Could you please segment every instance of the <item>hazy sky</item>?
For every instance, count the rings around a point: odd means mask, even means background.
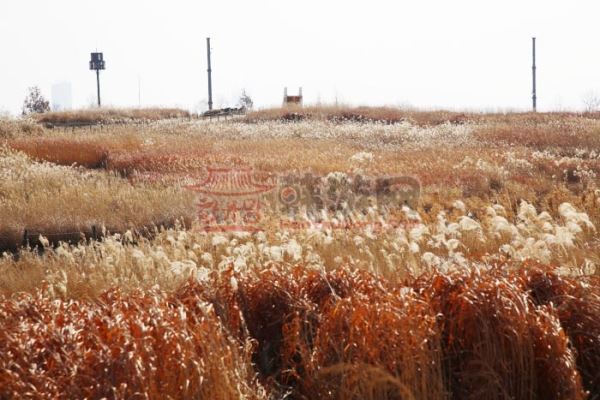
[[[38,85],[49,99],[53,83],[67,81],[72,84],[74,107],[83,107],[95,102],[95,74],[88,70],[89,52],[96,50],[104,52],[107,68],[101,75],[103,104],[118,106],[138,106],[138,76],[141,82],[141,105],[179,106],[191,109],[202,107],[207,98],[205,37],[211,36],[213,51],[213,92],[216,106],[234,105],[243,87],[260,107],[281,104],[284,85],[293,93],[302,85],[306,102],[339,102],[354,104],[481,109],[527,109],[531,102],[531,35],[538,37],[538,105],[541,110],[581,108],[584,95],[592,90],[600,93],[600,0],[547,1],[506,0],[502,1],[465,0],[385,1],[270,0],[264,1],[172,1],[0,0],[0,110],[18,113],[28,86]]]

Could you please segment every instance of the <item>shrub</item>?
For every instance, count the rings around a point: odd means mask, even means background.
[[[44,113],[50,111],[49,101],[44,98],[39,87],[35,86],[29,88],[26,99],[24,100],[23,109],[23,115],[34,113]]]

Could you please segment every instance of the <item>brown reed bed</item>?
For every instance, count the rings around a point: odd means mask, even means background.
[[[494,271],[477,270],[445,274],[436,273],[415,283],[416,289],[425,296],[439,314],[446,381],[454,399],[581,399],[585,398],[580,372],[576,366],[576,354],[571,347],[568,337],[552,307],[536,305],[512,274],[505,274]]]
[[[227,336],[210,305],[199,301],[193,309],[161,292],[132,293],[124,297],[118,290],[107,291],[95,302],[48,300],[41,289],[36,295],[24,295],[2,300],[0,342],[0,398],[20,398],[43,399],[51,398],[172,399],[208,398],[213,399],[266,399],[265,392],[256,381],[249,357],[249,346]]]
[[[260,271],[213,270],[202,282],[191,279],[171,294],[155,290],[135,291],[126,294],[110,289],[95,300],[52,300],[44,287],[33,294],[18,294],[0,301],[0,399],[24,393],[33,398],[51,398],[66,394],[76,397],[132,398],[139,394],[151,398],[232,398],[357,399],[580,399],[597,397],[598,343],[598,279],[586,278],[581,281],[560,277],[547,267],[516,271],[503,268],[428,274],[406,285],[344,266],[326,273],[299,265],[292,268],[274,264]]]
[[[89,135],[72,136],[59,134],[40,137],[18,137],[7,141],[7,146],[11,149],[25,153],[31,158],[37,161],[44,161],[66,166],[80,166],[91,169],[106,168],[109,155],[115,155],[121,153],[126,153],[136,150],[141,147],[141,139],[132,135],[124,135],[116,136],[110,135],[102,137]]]
[[[443,385],[440,357],[439,339],[436,329],[436,318],[427,304],[419,299],[413,291],[402,292],[386,289],[387,283],[365,272],[341,269],[328,273],[315,272],[300,266],[291,269],[276,267],[257,273],[241,276],[230,270],[207,290],[190,281],[182,288],[179,296],[188,299],[198,296],[211,302],[231,333],[242,336],[247,335],[257,342],[252,359],[264,383],[281,395],[288,393],[294,398],[308,399],[317,398],[340,399],[360,398],[367,399],[396,398],[444,398],[446,394]]]
[[[554,269],[531,263],[521,270],[521,278],[535,304],[546,307],[550,307],[559,318],[561,326],[569,337],[571,346],[576,350],[577,366],[581,374],[585,389],[590,393],[589,399],[600,399],[600,338],[600,277],[594,276],[571,278],[559,275]]]
[[[536,304],[513,273],[480,272],[433,275],[416,281],[417,292],[394,285],[366,273],[340,269],[325,274],[298,267],[290,271],[271,269],[255,275],[236,278],[236,289],[226,284],[213,299],[228,300],[221,303],[221,315],[236,332],[245,332],[257,342],[253,360],[262,378],[268,385],[293,394],[294,398],[400,398],[585,399],[581,378],[587,374],[576,367],[577,352],[573,351],[570,340],[554,307]],[[586,389],[592,393],[594,388],[586,384]],[[598,365],[594,358],[590,364]]]

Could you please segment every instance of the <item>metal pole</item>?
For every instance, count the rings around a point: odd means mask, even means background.
[[[97,80],[97,96],[98,106],[100,109],[101,105],[100,88],[99,70],[97,69],[96,68]]]
[[[537,112],[537,103],[536,82],[536,38],[534,37],[532,38],[533,50],[533,63],[532,67],[533,87],[532,96],[533,112]]]
[[[207,51],[208,69],[207,68],[208,75],[208,94],[209,98],[208,103],[209,110],[212,110],[213,106],[212,95],[212,84],[211,71],[212,73],[211,66],[211,55],[210,42],[210,38],[207,38]]]

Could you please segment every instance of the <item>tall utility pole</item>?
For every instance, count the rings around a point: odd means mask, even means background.
[[[97,99],[98,107],[101,107],[100,86],[100,81],[99,74],[100,70],[105,70],[105,62],[103,58],[103,53],[94,52],[96,53],[91,53],[91,60],[89,64],[91,70],[95,70],[97,78]]]
[[[213,106],[212,95],[212,81],[211,72],[212,74],[211,65],[211,53],[210,42],[210,38],[207,38],[207,50],[208,70],[207,68],[208,76],[208,104],[209,110],[212,110]]]
[[[99,70],[96,70],[97,80],[97,100],[98,106],[100,109],[101,105],[100,86]]]
[[[532,42],[533,48],[532,46],[533,56],[532,72],[533,82],[532,101],[533,107],[533,112],[537,112],[537,103],[536,82],[536,38],[534,37],[532,38]]]

